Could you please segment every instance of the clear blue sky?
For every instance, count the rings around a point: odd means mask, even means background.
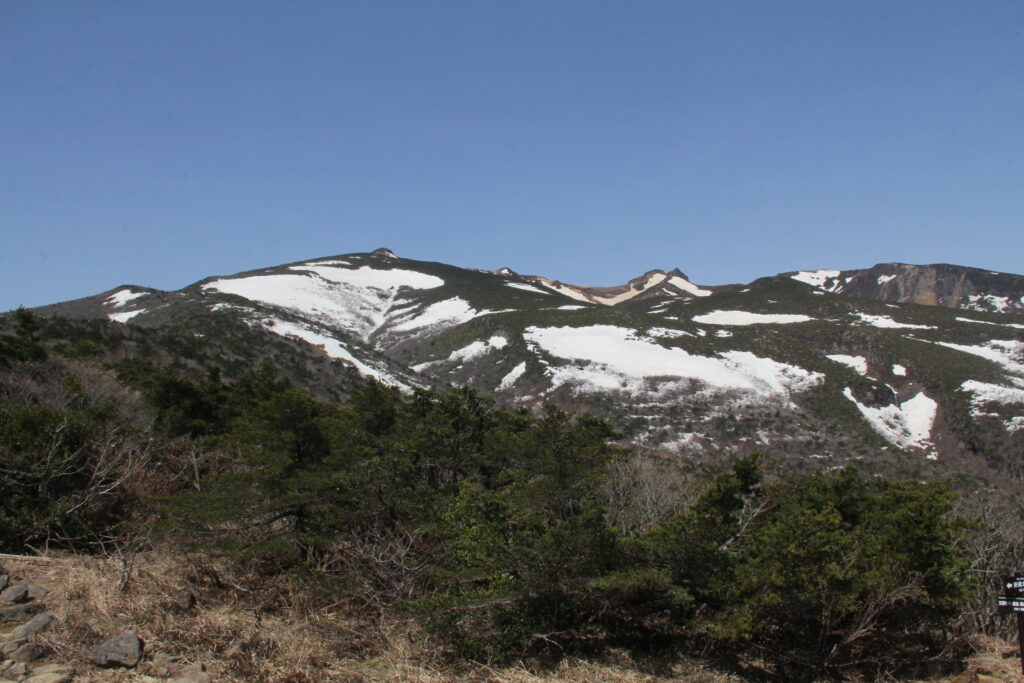
[[[867,267],[881,261],[946,262],[1024,273],[1024,4],[1018,0],[827,1],[443,0],[86,2],[0,2],[0,311],[92,294],[126,282],[174,290],[203,277],[387,245],[402,256],[484,268],[506,266],[579,284],[616,285],[650,268],[680,267],[700,284],[722,284],[795,269]]]

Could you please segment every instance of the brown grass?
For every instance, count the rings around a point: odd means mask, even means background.
[[[406,682],[437,683],[453,681],[523,683],[541,681],[573,683],[679,681],[726,683],[741,680],[714,671],[700,663],[678,664],[665,675],[642,674],[626,657],[608,664],[567,659],[554,671],[538,674],[521,665],[496,669],[481,663],[454,664],[444,658],[413,621],[377,614],[355,616],[343,607],[312,609],[280,585],[263,585],[207,557],[151,553],[117,559],[75,557],[62,559],[4,558],[2,563],[14,576],[46,587],[50,592],[45,601],[60,623],[42,636],[55,653],[54,659],[75,666],[78,681],[136,681],[164,677],[185,665],[203,664],[214,680],[279,683],[362,682]],[[144,659],[134,671],[100,671],[89,665],[87,651],[101,642],[127,629],[134,629],[146,643]],[[187,588],[197,596],[197,605],[186,612],[173,606],[173,592]]]
[[[73,557],[64,559],[0,558],[4,566],[15,576],[51,590],[45,601],[61,624],[42,635],[55,654],[54,659],[75,666],[78,682],[139,681],[172,675],[184,665],[202,664],[214,680],[279,683],[376,683],[465,681],[472,683],[569,683],[686,681],[693,683],[736,683],[744,679],[718,671],[699,661],[676,662],[654,675],[622,653],[600,662],[569,659],[553,670],[539,673],[523,665],[495,669],[484,663],[452,664],[412,621],[337,606],[315,609],[279,584],[263,584],[207,557],[152,553],[115,559]],[[931,683],[1024,682],[1015,646],[995,638],[978,638],[966,672]],[[100,671],[89,665],[87,651],[103,640],[133,628],[147,644],[143,662],[133,671]],[[185,612],[173,606],[172,594],[186,587],[198,597],[196,607]]]

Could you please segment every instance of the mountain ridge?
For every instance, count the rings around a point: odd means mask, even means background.
[[[699,461],[757,450],[797,463],[811,458],[838,466],[851,459],[866,459],[917,472],[925,461],[981,472],[1017,472],[1024,459],[1024,321],[1016,312],[1024,294],[1024,277],[949,265],[882,264],[855,271],[796,271],[760,278],[745,285],[698,286],[678,270],[651,270],[618,287],[586,287],[502,269],[494,272],[402,258],[383,248],[371,253],[344,254],[203,279],[171,293],[130,284],[90,297],[39,308],[41,314],[93,319],[193,336],[200,356],[204,344],[221,348],[237,364],[263,347],[296,381],[330,395],[327,379],[347,375],[374,379],[410,392],[420,388],[466,384],[506,405],[537,409],[546,401],[610,418],[633,446]],[[231,350],[243,337],[250,348]]]

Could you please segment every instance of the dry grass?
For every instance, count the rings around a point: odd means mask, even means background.
[[[44,634],[46,643],[56,652],[55,659],[74,666],[81,682],[151,680],[172,675],[183,666],[202,663],[215,681],[294,683],[396,683],[400,682],[441,683],[464,681],[471,683],[569,683],[686,681],[692,683],[738,683],[744,679],[715,670],[702,661],[676,662],[655,675],[622,654],[599,662],[566,659],[555,670],[539,673],[522,666],[493,668],[483,663],[451,664],[412,621],[377,615],[354,616],[356,610],[312,608],[279,584],[262,584],[206,557],[153,553],[117,559],[78,557],[64,559],[0,558],[12,575],[48,588],[47,604],[61,624]],[[965,673],[930,683],[1024,682],[1014,643],[979,637]],[[146,644],[146,655],[135,671],[99,671],[88,664],[87,650],[127,629],[135,629]],[[186,611],[174,606],[173,595],[186,588],[197,597],[196,607]]]
[[[521,666],[496,669],[479,662],[456,667],[444,658],[413,622],[392,617],[355,617],[339,608],[313,610],[297,601],[283,586],[253,583],[206,557],[153,553],[117,559],[78,557],[64,559],[4,558],[2,563],[13,575],[49,589],[46,602],[61,624],[43,634],[58,660],[76,667],[78,681],[136,681],[164,677],[186,665],[203,664],[214,680],[285,683],[405,682],[438,683],[453,681],[522,683],[543,681],[572,683],[678,681],[729,683],[740,680],[711,670],[699,663],[679,664],[662,676],[642,673],[624,656],[621,662],[606,663],[566,660],[555,670],[540,675]],[[87,651],[101,642],[127,629],[134,629],[146,644],[144,659],[134,671],[99,671],[89,665]],[[197,596],[197,605],[187,612],[174,606],[173,594],[186,588]]]

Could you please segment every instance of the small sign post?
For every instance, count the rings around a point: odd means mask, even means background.
[[[1005,590],[1004,594],[998,597],[998,608],[1000,612],[1012,612],[1016,613],[1018,624],[1018,638],[1021,661],[1022,673],[1024,673],[1024,574],[1017,570],[1012,577],[1004,578],[1003,585]]]

